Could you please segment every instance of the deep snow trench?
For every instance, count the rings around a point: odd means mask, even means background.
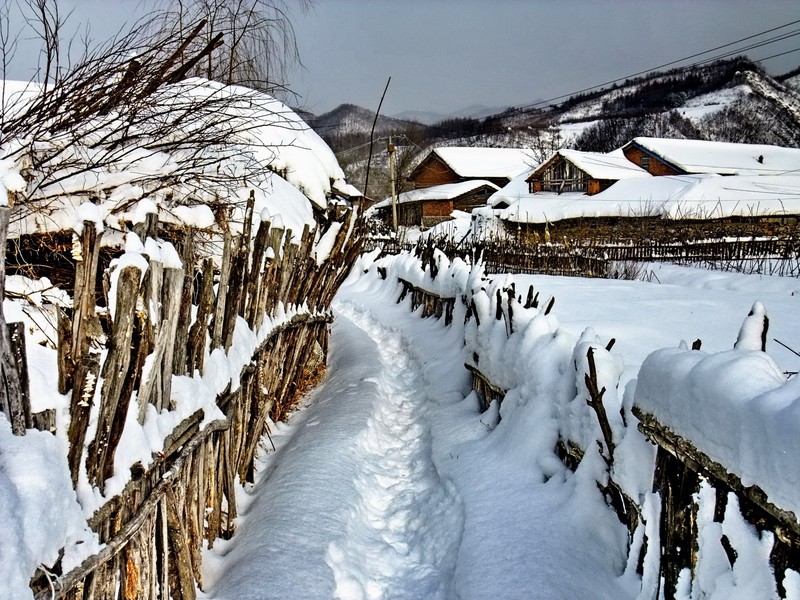
[[[380,371],[376,380],[377,394],[373,412],[354,444],[359,471],[353,483],[359,494],[357,503],[351,508],[341,538],[329,545],[325,559],[335,575],[337,597],[344,598],[445,598],[452,577],[463,525],[463,511],[453,484],[441,479],[433,463],[430,428],[422,417],[427,399],[419,365],[411,355],[401,332],[383,327],[374,317],[351,306],[341,306],[340,318],[348,317],[363,329],[377,342]]]
[[[625,535],[613,513],[598,499],[579,498],[574,478],[553,455],[547,478],[533,458],[544,443],[531,423],[493,422],[491,416],[481,415],[469,385],[462,329],[412,313],[406,303],[396,304],[400,289],[366,276],[346,284],[336,299],[327,378],[287,423],[273,426],[274,451],[267,439],[255,487],[238,493],[239,517],[233,540],[218,540],[204,556],[204,598],[216,600],[275,600],[516,599],[634,598],[632,582],[619,578],[625,567]]]
[[[349,600],[392,598],[449,598],[464,522],[463,506],[453,484],[440,476],[433,461],[431,429],[426,416],[429,399],[423,371],[402,332],[381,322],[373,312],[348,301],[338,303],[330,368],[327,380],[313,395],[306,407],[294,416],[291,425],[272,436],[279,450],[269,456],[253,495],[240,494],[243,513],[238,533],[231,542],[217,541],[214,552],[206,553],[206,584],[210,598],[340,598]]]

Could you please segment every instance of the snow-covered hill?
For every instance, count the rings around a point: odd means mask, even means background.
[[[352,104],[342,104],[334,109],[318,116],[312,116],[308,121],[312,128],[327,139],[348,134],[369,134],[375,117],[374,111]],[[375,131],[377,135],[384,135],[390,132],[403,130],[409,124],[405,121],[381,115],[376,124]]]

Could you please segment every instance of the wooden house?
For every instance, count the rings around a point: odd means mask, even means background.
[[[527,180],[530,193],[547,192],[560,194],[566,192],[576,192],[593,195],[603,191],[619,180],[648,177],[650,176],[646,171],[632,163],[620,152],[604,153],[584,152],[573,150],[561,149],[531,173]]]
[[[655,176],[695,174],[744,175],[777,175],[796,174],[800,168],[800,149],[758,144],[744,144],[686,139],[670,139],[637,137],[620,148],[628,160]]]
[[[497,186],[487,180],[476,180],[441,185],[409,191],[399,195],[397,202],[398,225],[428,228],[450,219],[454,210],[466,212],[470,212],[475,208],[486,204],[489,197],[498,190]],[[388,198],[375,205],[378,216],[388,223],[392,218],[391,198]]]
[[[432,150],[416,167],[407,178],[415,189],[474,180],[486,180],[499,187],[506,185],[513,178],[530,169],[533,162],[527,151],[522,149],[463,147],[440,147]]]

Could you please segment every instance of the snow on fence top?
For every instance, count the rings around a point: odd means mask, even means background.
[[[651,354],[642,365],[635,391],[635,404],[677,434],[690,440],[702,452],[741,478],[744,486],[758,485],[775,505],[800,515],[800,441],[797,434],[800,423],[800,380],[796,377],[788,380],[769,355],[762,351],[739,348],[711,355],[701,351],[682,349],[664,349]]]
[[[11,235],[57,231],[73,226],[76,208],[89,198],[97,204],[106,222],[114,227],[137,212],[137,202],[146,197],[157,205],[162,220],[206,229],[221,217],[209,211],[209,206],[230,208],[254,192],[257,214],[281,215],[286,226],[298,235],[306,224],[314,226],[313,209],[326,209],[329,196],[348,187],[331,148],[292,110],[267,94],[239,86],[229,86],[197,77],[159,87],[146,101],[146,105],[133,109],[138,122],[129,126],[130,115],[113,111],[95,117],[64,133],[48,135],[41,130],[33,133],[31,139],[13,139],[3,145],[1,154],[28,182],[20,196],[28,210]],[[13,92],[4,107],[4,114],[18,114],[37,99],[35,84],[4,83]],[[226,215],[233,222],[236,215]]]

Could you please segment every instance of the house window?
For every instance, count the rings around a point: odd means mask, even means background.
[[[650,157],[648,156],[642,156],[641,161],[641,167],[646,170],[649,170],[650,164]]]

